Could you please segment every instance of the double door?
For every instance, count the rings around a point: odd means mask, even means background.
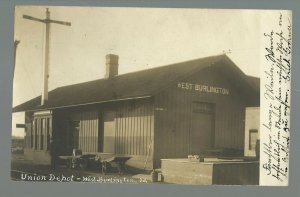
[[[191,122],[190,133],[190,139],[189,150],[190,154],[195,155],[203,154],[206,151],[214,147],[214,123],[215,109],[214,104],[208,103],[198,102],[194,102],[192,108]]]

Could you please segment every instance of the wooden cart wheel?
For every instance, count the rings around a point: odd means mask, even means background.
[[[69,159],[67,161],[67,168],[71,169],[72,167],[72,161],[73,160]]]
[[[107,171],[107,162],[103,161],[105,162],[102,162],[102,174],[105,175]]]
[[[81,159],[78,161],[79,165],[78,165],[80,169],[86,170],[88,165],[87,161],[83,159]]]

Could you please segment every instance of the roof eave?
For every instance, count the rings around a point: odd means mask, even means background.
[[[113,102],[124,101],[129,100],[144,99],[153,97],[153,95],[144,95],[142,96],[132,97],[116,99],[101,101],[92,102],[79,104],[67,105],[59,106],[47,107],[43,108],[41,105],[41,108],[19,110],[15,110],[15,108],[13,108],[13,113],[20,112],[29,112],[38,111],[51,110],[65,108],[76,107],[89,105],[98,104]]]

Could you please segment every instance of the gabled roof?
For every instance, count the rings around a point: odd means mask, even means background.
[[[41,106],[40,103],[41,96],[35,98],[15,107],[12,112],[29,111],[33,111],[37,110],[58,108],[79,105],[98,103],[109,101],[152,96],[172,83],[210,66],[222,66],[220,69],[234,76],[236,80],[242,81],[241,84],[249,86],[250,90],[259,93],[259,79],[254,77],[250,77],[246,75],[225,55],[219,55],[174,64],[120,75],[107,79],[101,79],[57,88],[49,92],[48,100],[45,105]]]

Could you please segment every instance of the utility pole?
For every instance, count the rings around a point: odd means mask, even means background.
[[[14,80],[15,67],[16,61],[16,57],[17,47],[20,42],[19,40],[15,40],[14,43],[14,55],[13,70],[13,78]]]
[[[46,17],[45,19],[41,19],[26,15],[23,15],[23,18],[26,19],[44,23],[45,25],[45,32],[44,57],[43,76],[43,87],[41,99],[41,105],[44,105],[45,103],[48,99],[48,88],[49,68],[49,61],[50,36],[50,24],[53,23],[59,24],[62,25],[71,26],[71,24],[70,22],[60,21],[50,19],[50,12],[48,8],[46,10]]]

